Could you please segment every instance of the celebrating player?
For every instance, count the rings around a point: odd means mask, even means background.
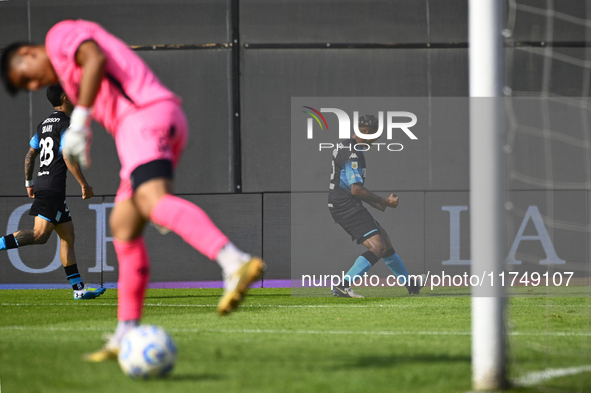
[[[139,324],[145,291],[149,278],[149,260],[142,233],[146,223],[150,220],[157,225],[177,233],[189,244],[222,267],[225,280],[225,290],[218,304],[218,313],[224,315],[233,310],[240,302],[249,285],[261,275],[265,265],[262,260],[245,253],[235,247],[198,206],[171,194],[173,173],[188,138],[187,120],[181,106],[181,99],[164,86],[144,61],[123,42],[96,23],[83,20],[66,20],[54,25],[47,34],[45,45],[31,45],[13,44],[4,51],[1,61],[1,75],[8,91],[13,94],[19,89],[35,90],[44,85],[60,81],[67,95],[75,105],[71,119],[71,125],[64,141],[64,154],[85,166],[90,164],[91,117],[104,126],[115,140],[121,165],[120,177],[121,181],[110,218],[110,223],[119,264],[118,299],[118,325],[114,334],[102,349],[88,356],[86,360],[99,361],[116,358],[122,335]]]
[[[333,170],[330,182],[328,204],[332,217],[357,243],[365,246],[369,249],[358,257],[353,265],[345,275],[350,277],[351,281],[367,272],[375,264],[382,258],[386,265],[395,275],[405,277],[399,281],[406,283],[409,294],[418,294],[422,286],[410,279],[405,265],[396,253],[386,232],[363,205],[362,201],[383,212],[388,207],[397,208],[399,199],[394,193],[385,198],[378,196],[364,187],[366,168],[364,153],[352,148],[359,143],[373,144],[377,139],[364,139],[356,135],[351,139],[340,143],[334,151],[332,160]],[[375,134],[378,128],[378,121],[373,115],[364,115],[359,118],[358,129],[363,134]],[[337,297],[363,298],[351,288],[351,282],[346,280],[341,285],[333,287],[332,294]],[[350,149],[342,148],[351,145]]]
[[[29,214],[35,217],[34,230],[21,230],[0,238],[0,250],[11,249],[36,244],[45,244],[55,228],[60,238],[60,256],[67,278],[72,286],[75,299],[91,299],[99,296],[105,292],[105,288],[93,288],[85,286],[78,271],[74,249],[75,234],[71,216],[66,201],[66,184],[67,168],[73,174],[81,186],[83,199],[91,198],[94,194],[91,186],[89,186],[77,163],[70,163],[62,157],[62,142],[66,131],[70,123],[70,116],[73,106],[58,83],[48,87],[46,93],[48,99],[54,107],[55,111],[41,123],[37,126],[37,131],[30,142],[30,147],[25,159],[25,184],[28,196],[35,199]],[[38,155],[40,159],[40,166],[35,185],[33,179],[34,162]]]

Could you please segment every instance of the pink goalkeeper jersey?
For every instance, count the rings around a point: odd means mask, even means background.
[[[82,43],[89,40],[95,41],[106,57],[105,74],[101,82],[100,88],[93,106],[93,118],[107,129],[112,135],[116,134],[117,126],[125,115],[138,108],[165,100],[173,100],[181,104],[181,99],[164,86],[144,61],[122,41],[108,32],[99,24],[84,20],[65,20],[54,25],[46,35],[46,51],[64,90],[73,104],[78,104],[79,86],[82,74],[82,69],[76,62],[75,58],[77,50]]]

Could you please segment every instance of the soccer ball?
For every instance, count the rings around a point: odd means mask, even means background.
[[[125,334],[122,340],[118,357],[119,364],[123,372],[130,377],[136,379],[140,378],[143,379],[162,377],[170,373],[174,366],[177,352],[176,347],[168,333],[163,329],[157,326],[151,325],[142,325],[137,327]]]

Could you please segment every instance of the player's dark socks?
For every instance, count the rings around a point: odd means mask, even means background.
[[[77,264],[72,264],[74,265],[66,266],[64,268],[65,272],[68,280],[72,286],[73,290],[80,290],[84,288],[84,284],[78,271]]]
[[[390,257],[394,255],[395,254],[395,250],[391,247],[387,250],[386,250],[382,258],[385,260],[385,259]]]
[[[8,234],[0,239],[0,250],[4,250],[18,248],[18,243],[13,234]]]
[[[376,264],[379,260],[380,258],[377,257],[373,252],[368,250],[362,254],[362,258],[363,256],[372,266]]]

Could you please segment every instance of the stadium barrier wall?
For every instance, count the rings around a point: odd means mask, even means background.
[[[291,195],[287,193],[195,195],[183,197],[200,205],[239,247],[264,257],[269,265],[264,277],[269,287],[276,280],[299,279],[291,276],[292,255],[305,259],[306,274],[337,274],[348,269],[355,258],[364,251],[364,247],[354,243],[332,219],[326,207],[326,193],[297,193],[297,203],[305,203],[307,215],[292,222],[291,211]],[[509,220],[507,257],[512,261],[510,269],[517,272],[574,271],[576,277],[588,277],[587,233],[584,229],[591,221],[588,209],[591,198],[589,191],[553,191],[553,220],[548,220],[547,192],[541,191],[514,191],[509,194],[514,205]],[[411,273],[462,274],[469,264],[469,194],[465,191],[452,192],[436,191],[432,192],[398,192],[400,203],[398,209],[372,213],[389,234],[397,253],[402,257]],[[113,201],[112,197],[96,197],[85,201],[79,198],[67,198],[76,231],[76,254],[81,273],[86,281],[111,283],[117,281],[117,263],[108,226],[108,217]],[[161,235],[150,225],[145,233],[151,260],[151,281],[155,283],[220,281],[221,275],[218,266],[195,251],[174,234]],[[0,288],[17,284],[62,284],[65,280],[57,252],[58,237],[54,233],[48,243],[0,253]],[[19,228],[32,228],[32,218],[27,214],[31,201],[23,197],[0,198],[0,230],[7,234]],[[391,273],[381,262],[372,269],[372,274],[386,276]],[[314,261],[314,257],[327,254],[330,249],[331,261]],[[291,243],[292,236],[297,239],[297,244]],[[560,225],[568,220],[570,226]],[[312,265],[319,269],[308,269]]]

